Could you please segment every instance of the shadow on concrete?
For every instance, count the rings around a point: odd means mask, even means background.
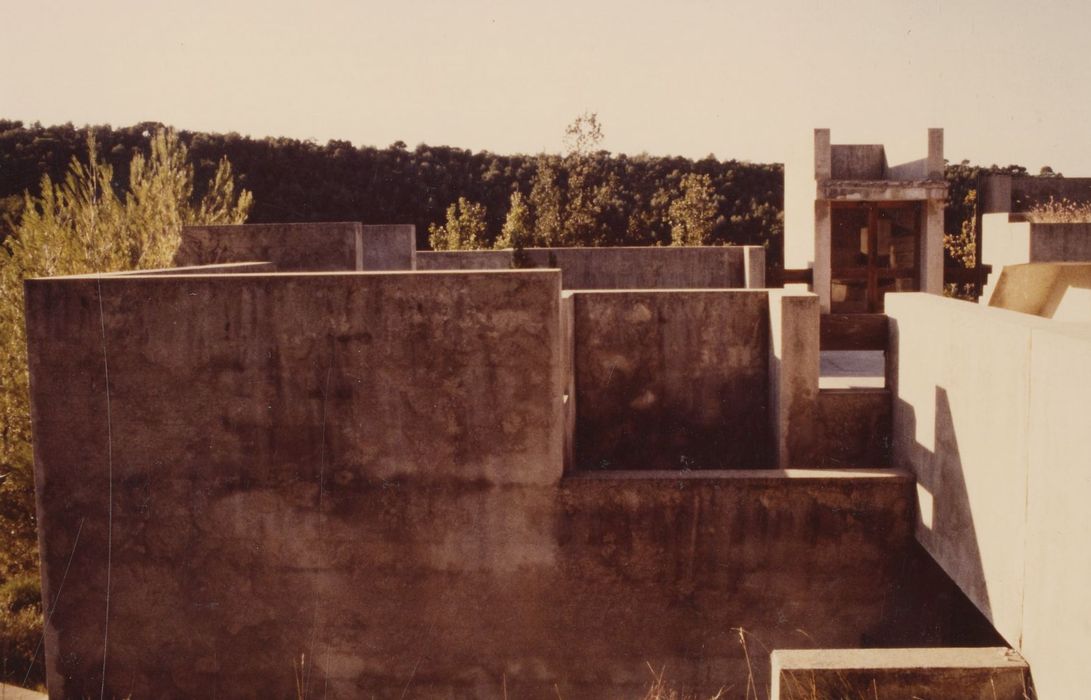
[[[959,446],[947,392],[937,385],[935,392],[934,448],[930,449],[916,440],[910,448],[917,484],[916,535],[897,566],[886,628],[889,633],[865,641],[866,646],[1009,646],[991,623],[992,614]],[[912,405],[898,399],[894,415],[901,415],[906,432],[917,437],[916,413]],[[945,567],[930,554],[927,547],[930,543],[934,549],[951,552]],[[909,468],[910,464],[895,464],[896,467]]]

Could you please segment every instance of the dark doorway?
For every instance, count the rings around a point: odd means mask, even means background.
[[[882,313],[885,292],[919,291],[919,280],[922,207],[920,202],[835,202],[831,208],[831,313]]]

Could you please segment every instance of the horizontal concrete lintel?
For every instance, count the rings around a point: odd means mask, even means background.
[[[803,481],[836,480],[879,480],[912,481],[913,477],[909,472],[897,469],[802,469],[739,470],[611,470],[576,472],[564,475],[562,482],[577,481],[732,481],[775,481],[780,480]]]
[[[774,650],[772,656],[774,667],[784,671],[829,670],[870,670],[916,668],[944,668],[985,669],[1027,668],[1028,664],[1017,651],[1003,647],[958,648],[948,647],[926,648]]]

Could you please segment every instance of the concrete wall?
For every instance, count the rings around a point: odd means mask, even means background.
[[[284,271],[337,271],[360,270],[391,271],[414,269],[415,253],[415,227],[411,225],[365,225],[354,222],[258,224],[184,227],[181,244],[174,261],[176,266],[190,266],[251,261],[269,261]]]
[[[1091,330],[1087,325],[1063,324],[1020,313],[916,294],[891,296],[886,309],[891,319],[891,374],[895,391],[893,465],[910,470],[917,476],[919,506],[917,538],[1012,646],[1020,649],[1029,662],[1042,698],[1069,697],[1081,686],[1082,651],[1091,645],[1091,607],[1082,585],[1091,575],[1091,563],[1086,556],[1087,504],[1091,491],[1086,468],[1091,446],[1084,402],[1091,391]]]
[[[770,425],[768,405],[769,301],[764,291],[618,291],[573,293],[575,397],[575,469],[709,469],[770,467]]]
[[[1027,662],[1009,648],[989,648],[873,649],[831,649],[777,650],[772,655],[772,690],[770,697],[774,700],[832,700],[836,698],[923,698],[973,700],[1025,700],[1032,696]]]
[[[761,688],[768,684],[766,648],[797,646],[801,636],[821,646],[936,644],[954,618],[923,579],[911,540],[912,481],[897,471],[598,472],[562,476],[565,386],[559,279],[555,271],[431,274],[301,274],[66,278],[27,282],[27,312],[44,601],[52,613],[45,632],[48,679],[54,697],[114,696],[399,697],[638,697],[649,682],[648,663],[696,693],[744,684],[749,664],[735,627],[750,633],[749,657]]]
[[[760,288],[764,286],[764,248],[752,246],[711,246],[707,247],[623,247],[601,248],[534,248],[524,250],[530,265],[537,268],[556,267],[562,270],[562,283],[565,289],[655,289],[688,288]],[[420,270],[485,269],[510,269],[513,264],[511,250],[423,252],[417,254],[417,265]]]

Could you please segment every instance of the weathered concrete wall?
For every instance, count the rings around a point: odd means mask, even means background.
[[[860,649],[829,649],[777,650],[772,653],[772,690],[770,697],[774,700],[829,700],[844,698],[996,700],[1025,700],[1032,696],[1027,662],[1009,648],[978,648]]]
[[[416,250],[414,225],[365,225],[354,222],[257,224],[184,227],[181,245],[174,261],[177,266],[193,266],[250,261],[274,262],[281,271],[406,271],[414,269]]]
[[[362,233],[362,225],[354,222],[259,224],[208,226],[191,226],[183,228],[182,241],[173,263],[178,267],[253,261],[273,262],[281,271],[344,271],[357,269],[357,243]]]
[[[1091,645],[1091,608],[1079,582],[1091,575],[1084,534],[1089,523],[1085,506],[1091,491],[1085,472],[1091,446],[1084,402],[1091,389],[1091,375],[1084,370],[1091,362],[1091,328],[1059,323],[1010,311],[915,294],[893,296],[886,310],[891,319],[894,404],[893,466],[909,469],[917,476],[919,507],[917,538],[1007,640],[1029,660],[1042,698],[1069,697],[1079,686],[1074,670],[1082,667],[1081,651]]]
[[[768,366],[769,324],[768,296],[762,291],[618,291],[573,293],[575,397],[575,469],[711,469],[771,467],[768,398],[769,371]]]
[[[565,289],[612,289],[743,288],[750,284],[756,288],[764,285],[764,271],[760,279],[752,271],[760,255],[760,268],[764,270],[764,249],[752,246],[711,246],[707,247],[622,247],[600,248],[532,248],[524,251],[531,266],[538,268],[556,267],[562,270],[562,284]],[[507,250],[422,252],[417,254],[417,267],[421,270],[487,269],[508,269],[512,267],[512,251]]]
[[[697,693],[746,682],[747,660],[734,628],[742,628],[768,648],[796,646],[803,633],[819,646],[936,644],[951,616],[931,607],[936,591],[922,589],[911,537],[912,481],[897,471],[603,472],[562,477],[563,365],[559,280],[555,272],[512,273],[139,276],[38,280],[27,283],[28,326],[44,600],[53,613],[46,630],[47,675],[53,696],[210,696],[299,697],[390,697],[626,697],[639,695],[649,680],[647,662]],[[767,656],[760,645],[748,647],[759,685],[767,684]]]

